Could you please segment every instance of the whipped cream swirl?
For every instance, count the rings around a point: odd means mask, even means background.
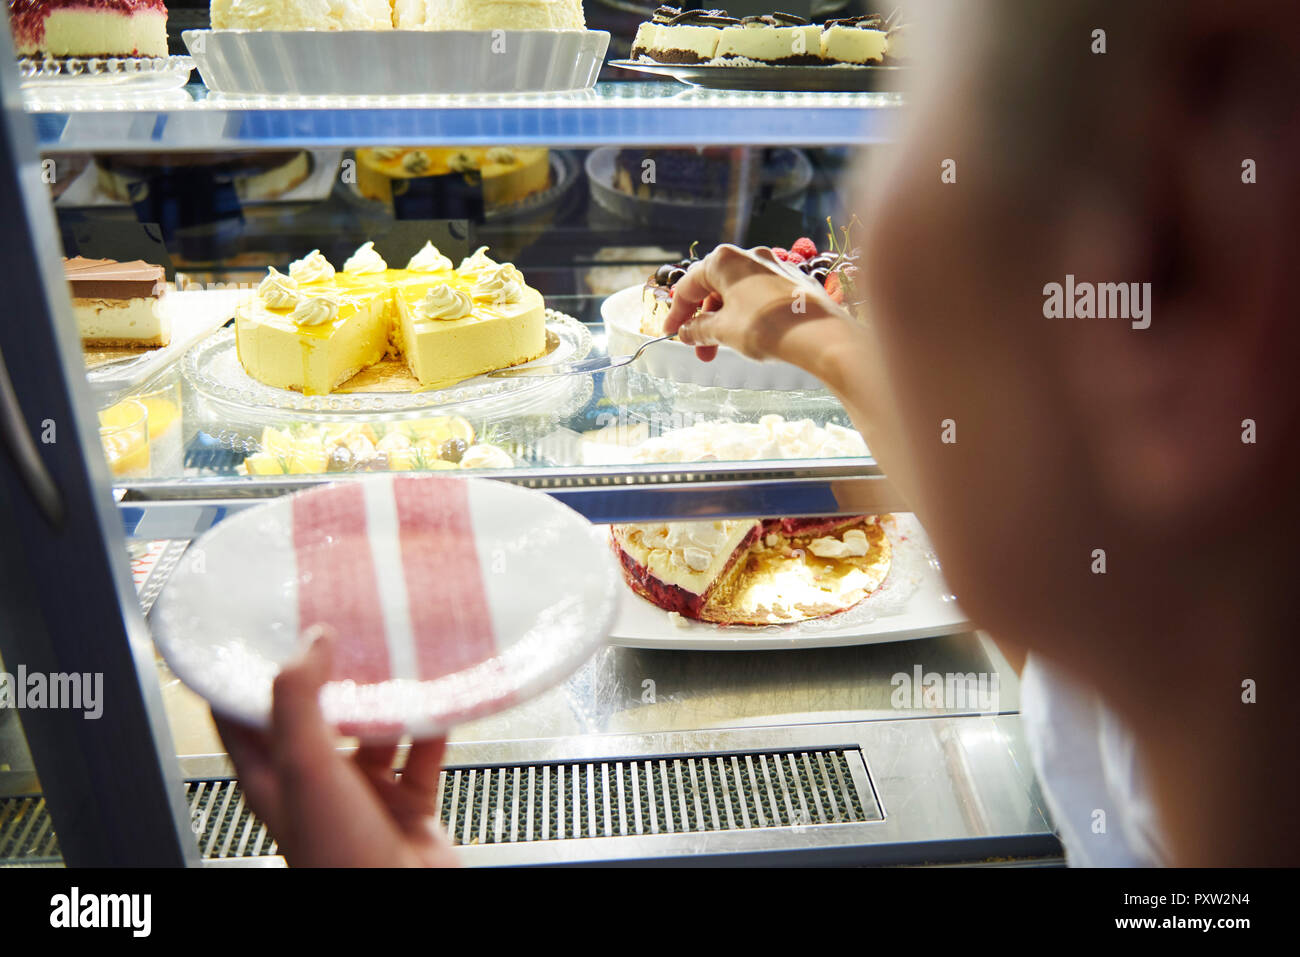
[[[286,309],[295,307],[301,298],[298,282],[270,267],[267,275],[259,285],[257,289],[257,295],[266,306],[273,309]]]
[[[454,320],[464,318],[472,313],[473,304],[469,296],[445,283],[431,288],[420,302],[415,307],[416,313],[422,318],[432,320]]]
[[[289,275],[296,283],[305,284],[333,280],[336,270],[317,248],[303,258],[292,263],[289,268]]]
[[[458,270],[463,273],[478,273],[497,268],[499,265],[487,255],[488,246],[484,245],[478,248],[475,253],[463,260]]]
[[[379,254],[375,251],[373,242],[367,242],[356,251],[346,262],[344,266],[344,273],[356,275],[371,275],[385,272],[388,268],[387,264]]]
[[[425,246],[410,260],[406,268],[412,272],[430,273],[451,270],[454,264],[449,258],[444,255],[430,242],[426,242]]]
[[[333,322],[339,315],[339,302],[334,296],[321,295],[302,298],[288,317],[299,326],[317,326]]]
[[[495,269],[479,273],[477,280],[472,290],[473,297],[477,300],[490,301],[498,305],[502,305],[519,302],[523,296],[524,289],[521,273],[511,264],[503,264]]]

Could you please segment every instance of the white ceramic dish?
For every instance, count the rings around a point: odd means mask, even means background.
[[[273,679],[283,665],[301,653],[301,633],[316,622],[331,625],[338,635],[334,677],[321,696],[326,718],[343,731],[370,740],[437,735],[462,722],[504,710],[562,681],[604,643],[617,608],[618,573],[609,552],[596,542],[585,519],[544,493],[486,480],[379,476],[314,489],[232,516],[194,543],[162,591],[151,617],[158,648],[176,675],[220,713],[255,727],[267,727]]]
[[[761,391],[802,392],[825,392],[825,386],[817,379],[795,366],[782,362],[758,362],[728,348],[721,348],[713,362],[704,363],[697,358],[694,348],[674,340],[650,347],[630,368],[664,379],[705,387]],[[609,355],[630,355],[652,338],[639,331],[643,286],[637,285],[619,291],[602,302],[601,313],[606,328]]]
[[[620,582],[621,604],[609,641],[615,645],[662,650],[728,651],[781,650],[873,644],[932,637],[965,632],[973,627],[948,589],[926,535],[913,515],[897,514],[890,538],[893,549],[893,563],[884,586],[853,608],[829,618],[787,625],[753,626],[723,626],[683,619],[675,625],[667,613],[634,593],[624,582]],[[609,526],[599,526],[593,529],[598,541],[609,547]]]
[[[185,31],[182,35],[209,90],[228,95],[343,95],[388,96],[440,94],[493,94],[570,91],[593,88],[611,37],[605,31],[277,31],[209,30]]]

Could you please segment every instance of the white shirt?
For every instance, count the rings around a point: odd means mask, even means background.
[[[1163,866],[1169,859],[1159,832],[1156,810],[1148,794],[1132,734],[1092,690],[1078,684],[1043,659],[1029,655],[1021,676],[1021,712],[1031,757],[1070,866]]]

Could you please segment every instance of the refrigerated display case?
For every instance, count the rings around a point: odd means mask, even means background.
[[[843,436],[853,425],[835,397],[791,370],[738,367],[700,371],[681,353],[590,376],[473,382],[429,393],[367,387],[315,397],[273,388],[241,376],[230,317],[263,276],[318,248],[337,264],[368,240],[396,261],[430,240],[455,259],[487,244],[545,296],[553,349],[563,358],[623,354],[637,341],[624,319],[657,267],[719,243],[784,245],[849,223],[848,178],[853,150],[885,146],[906,102],[900,93],[716,92],[663,81],[607,80],[575,93],[397,98],[213,95],[196,79],[182,89],[131,93],[69,85],[24,86],[1,47],[4,105],[1,200],[10,320],[0,327],[5,415],[5,659],[35,671],[103,674],[107,706],[98,722],[60,711],[0,709],[0,858],[23,864],[254,864],[278,861],[274,839],[246,806],[206,707],[157,657],[148,634],[152,604],[194,540],[234,514],[313,485],[356,479],[377,469],[472,475],[544,491],[596,523],[883,514],[903,507],[869,451],[796,443],[756,459],[736,441],[704,456],[679,451],[691,430],[728,422]],[[897,594],[897,607],[813,627],[683,628],[628,601],[610,642],[565,683],[513,709],[457,728],[449,750],[440,815],[469,864],[636,860],[920,863],[1059,858],[1019,725],[1017,679],[990,641],[972,630],[917,525],[905,566],[920,584]],[[81,350],[58,256],[147,260],[165,265],[173,315],[173,345],[144,354]],[[484,175],[435,184],[396,174],[377,190],[358,175],[373,158],[417,155],[416,174],[436,151],[495,148],[538,152],[545,182],[522,197],[489,197]],[[706,196],[668,196],[619,187],[620,152],[711,163],[718,176]],[[921,692],[927,676],[991,681],[992,696],[935,697]]]

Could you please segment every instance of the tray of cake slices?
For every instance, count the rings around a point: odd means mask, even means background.
[[[195,65],[189,56],[169,56],[167,38],[167,10],[163,0],[136,0],[130,3],[88,3],[83,0],[27,0],[21,4],[10,3],[10,19],[23,86],[75,91],[80,94],[103,90],[116,93],[167,90],[185,86]]]
[[[584,359],[593,347],[590,332],[576,319],[547,308],[542,296],[512,263],[495,263],[484,246],[457,265],[429,242],[401,268],[391,268],[373,242],[366,242],[338,269],[316,249],[290,265],[284,274],[273,268],[236,306],[234,324],[197,344],[184,358],[184,374],[201,397],[239,407],[325,418],[472,408],[480,416],[544,411],[584,384],[580,377],[486,378],[486,373],[509,367]]]
[[[738,390],[789,392],[824,392],[825,386],[815,377],[792,364],[776,361],[757,361],[725,346],[710,363],[699,361],[694,348],[675,340],[655,345],[632,364],[633,369],[663,379],[704,387]],[[664,323],[670,311],[675,287],[699,257],[695,246],[685,259],[660,266],[643,283],[620,290],[602,302],[601,315],[606,327],[608,347],[611,355],[632,355],[648,341],[665,335]],[[813,240],[802,236],[788,248],[776,247],[772,250],[792,276],[818,285],[839,304],[852,294],[853,280],[857,275],[857,251],[819,250]]]
[[[688,10],[663,5],[637,30],[629,60],[611,60],[611,65],[641,73],[672,78],[689,85],[720,89],[763,91],[881,91],[898,89],[905,76],[910,56],[907,25],[896,22],[897,10],[887,17],[876,14],[829,20],[819,24],[785,13],[733,18],[723,9]]]
[[[431,0],[415,3],[398,0],[343,0],[328,4],[305,0],[285,0],[272,4],[213,0],[210,30],[185,31],[182,36],[208,88],[221,95],[332,95],[397,96],[443,94],[498,94],[584,90],[594,86],[609,43],[608,32],[587,30],[581,0]]]

